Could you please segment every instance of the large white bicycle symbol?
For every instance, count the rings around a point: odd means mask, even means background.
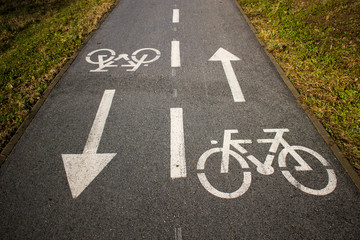
[[[118,65],[114,65],[115,62],[121,60],[121,59],[125,60],[128,64],[122,64],[121,67],[127,67],[131,68],[126,71],[136,71],[141,65],[148,66],[148,64],[154,62],[160,58],[161,54],[159,50],[152,48],[143,48],[139,49],[132,53],[131,60],[127,54],[120,54],[116,57],[115,51],[111,49],[101,49],[95,50],[89,53],[86,57],[86,62],[97,65],[99,67],[93,70],[90,70],[90,72],[106,72],[109,70],[105,68],[118,67]]]
[[[247,159],[257,166],[257,171],[264,175],[270,175],[274,173],[274,169],[272,166],[275,156],[280,144],[285,148],[278,154],[278,163],[284,177],[295,187],[306,193],[314,195],[327,195],[335,190],[337,183],[337,178],[333,169],[329,169],[330,165],[326,159],[316,152],[308,148],[301,146],[290,146],[283,137],[284,132],[289,132],[289,129],[263,129],[264,132],[269,133],[275,133],[275,137],[272,139],[258,139],[257,143],[271,143],[269,151],[264,162],[262,163],[252,155],[246,156]],[[247,150],[240,144],[247,144],[253,142],[250,140],[243,140],[231,139],[231,135],[238,132],[238,130],[225,130],[224,135],[223,148],[213,148],[208,150],[201,155],[197,164],[198,176],[201,183],[208,192],[220,198],[231,199],[239,197],[245,193],[249,189],[251,182],[251,172],[245,170],[243,173],[243,180],[238,189],[232,192],[223,192],[215,188],[208,180],[204,172],[206,162],[211,155],[217,153],[222,153],[221,166],[221,173],[229,173],[229,161],[231,155],[238,162],[243,169],[249,169],[249,166],[246,160],[238,153],[230,149],[231,146],[242,154],[246,154]],[[295,171],[311,171],[313,170],[297,152],[304,151],[316,158],[322,166],[327,167],[326,170],[328,177],[327,185],[320,189],[313,189],[305,186],[295,179],[287,168],[286,157],[290,154],[297,162],[299,166],[295,166]]]

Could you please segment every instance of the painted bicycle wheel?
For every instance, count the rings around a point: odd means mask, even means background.
[[[334,169],[329,169],[330,165],[328,161],[316,152],[308,148],[301,146],[291,146],[291,149],[298,152],[303,151],[313,156],[316,160],[320,162],[320,166],[326,167],[327,183],[325,187],[318,189],[311,188],[304,185],[297,180],[295,178],[290,172],[289,170],[283,170],[281,171],[285,178],[294,186],[304,192],[309,194],[321,196],[329,194],[335,190],[337,184],[337,180]],[[287,156],[291,155],[291,151],[289,155],[289,149],[284,148],[280,153],[278,159],[280,168],[287,168],[286,160]],[[295,170],[296,172],[296,167]],[[314,170],[309,170],[312,171]]]
[[[215,188],[208,180],[204,172],[198,172],[198,177],[201,183],[206,190],[214,196],[226,199],[233,199],[239,197],[245,193],[249,188],[251,184],[251,172],[247,171],[243,171],[243,180],[238,189],[234,191],[230,192],[223,192]],[[214,154],[222,152],[222,148],[212,148],[202,154],[198,161],[197,168],[198,171],[201,171],[205,170],[206,162],[212,154]],[[230,150],[230,155],[235,158],[240,165],[244,169],[248,169],[249,166],[245,159],[235,152]],[[220,156],[221,158],[221,153]]]

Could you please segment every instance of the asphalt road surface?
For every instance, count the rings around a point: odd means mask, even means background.
[[[360,193],[328,147],[283,81],[247,24],[233,0],[121,0],[84,48],[56,86],[0,170],[1,239],[294,239],[359,239]]]

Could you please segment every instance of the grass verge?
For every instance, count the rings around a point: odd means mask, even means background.
[[[0,103],[1,107],[0,114],[0,153],[9,141],[56,74],[83,43],[87,37],[97,26],[103,15],[108,12],[118,0],[20,0],[16,1],[0,0]]]
[[[237,0],[255,27],[258,35],[265,43],[268,49],[274,56],[289,78],[301,94],[301,99],[314,113],[333,138],[360,176],[360,64],[359,60],[360,40],[360,1],[356,0]]]

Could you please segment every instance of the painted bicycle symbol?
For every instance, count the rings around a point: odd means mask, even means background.
[[[266,133],[276,133],[273,139],[258,139],[257,143],[270,143],[271,145],[269,151],[263,163],[251,154],[245,157],[256,166],[257,172],[264,175],[270,175],[274,173],[274,168],[272,167],[274,159],[280,145],[283,147],[278,156],[278,163],[284,177],[295,187],[306,193],[314,195],[326,195],[332,192],[336,188],[337,180],[334,170],[329,168],[330,166],[329,162],[318,153],[308,148],[301,146],[291,146],[283,137],[284,133],[289,132],[289,129],[283,128],[285,129],[262,129]],[[223,148],[216,147],[205,151],[201,156],[197,164],[198,176],[201,183],[208,192],[220,198],[231,199],[239,197],[245,193],[249,188],[251,184],[251,174],[248,163],[240,154],[244,155],[248,153],[246,149],[240,144],[249,144],[253,141],[246,139],[243,140],[231,138],[232,134],[238,133],[238,130],[231,129],[233,130],[225,130],[224,133]],[[239,163],[241,168],[245,169],[243,173],[243,180],[238,189],[232,192],[223,192],[215,188],[208,180],[204,172],[206,162],[210,156],[217,153],[221,153],[221,164],[220,173],[229,173],[229,167],[230,155]],[[309,155],[311,155],[320,162],[320,165],[326,168],[327,178],[327,185],[320,189],[315,189],[307,187],[295,179],[295,178],[290,172],[291,168],[287,167],[287,156],[291,155],[297,163],[293,170],[300,172],[303,171],[313,171],[312,167],[298,154],[302,151],[305,152]],[[212,141],[212,144],[216,144],[216,141]],[[232,146],[237,152],[231,149]]]
[[[113,63],[118,61],[123,60],[127,62],[126,64],[122,64],[121,67],[130,68],[126,71],[135,71],[142,65],[147,66],[151,63],[154,62],[160,58],[161,54],[159,50],[152,48],[142,48],[142,49],[135,50],[129,58],[129,54],[120,54],[117,56],[115,51],[111,49],[98,49],[91,52],[85,58],[88,63],[93,64],[99,66],[95,69],[89,72],[107,72],[108,68],[115,67],[119,66]]]

